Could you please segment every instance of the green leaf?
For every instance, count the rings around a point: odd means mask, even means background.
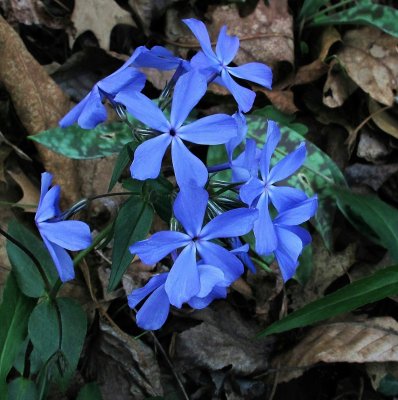
[[[132,161],[134,154],[135,149],[137,148],[138,144],[137,142],[130,142],[124,145],[117,158],[109,185],[108,192],[112,190],[115,185],[126,167]]]
[[[154,211],[151,205],[141,197],[137,196],[132,196],[129,200],[124,203],[120,210],[115,223],[115,234],[113,251],[112,256],[112,267],[108,290],[110,291],[114,290],[120,281],[122,276],[134,257],[129,250],[129,246],[138,241],[145,239],[149,232],[152,223]]]
[[[30,380],[26,379],[22,377],[19,377],[11,382],[8,386],[8,400],[37,400],[39,397],[37,388],[34,382]]]
[[[309,25],[311,26],[334,25],[338,24],[363,25],[374,26],[393,36],[398,37],[398,10],[391,7],[373,3],[371,0],[362,0],[355,3],[352,7],[327,15],[325,14],[316,16]]]
[[[145,189],[148,195],[149,201],[153,206],[157,214],[167,223],[169,223],[172,216],[172,200],[171,195],[173,190],[173,186],[165,177],[160,176],[156,179],[150,179],[146,181],[146,185]]]
[[[24,295],[20,290],[18,286],[13,272],[11,272],[8,277],[5,287],[3,296],[3,300],[0,306],[0,319],[1,323],[0,336],[0,393],[3,394],[7,393],[6,377],[10,370],[26,337],[28,324],[28,318],[34,307],[35,301]]]
[[[379,245],[389,250],[394,260],[398,262],[398,211],[375,196],[371,195],[356,194],[344,189],[332,186],[329,190],[336,199],[338,207],[344,215],[357,230]]]
[[[82,129],[77,125],[73,125],[66,128],[55,127],[30,137],[29,138],[41,144],[51,150],[70,158],[77,159],[91,159],[108,156],[117,153],[122,149],[124,145],[132,141],[132,136],[131,129],[125,124],[121,122],[115,122],[108,124],[100,124],[95,129],[89,130]]]
[[[304,141],[306,143],[307,157],[301,169],[292,176],[286,181],[288,185],[304,190],[311,197],[314,193],[318,194],[319,200],[318,210],[314,218],[314,223],[316,228],[321,235],[326,246],[330,250],[332,247],[332,226],[335,210],[335,203],[333,199],[326,189],[334,184],[344,186],[346,186],[345,178],[336,165],[329,156],[312,143],[307,141],[295,128],[291,123],[288,127],[281,126],[281,140],[273,156],[273,165],[295,149],[298,145]],[[265,116],[268,115],[266,110],[264,113],[260,110],[253,115],[247,116],[248,132],[248,137],[254,138],[262,147],[265,142],[267,126],[267,121]]]
[[[305,0],[299,14],[299,19],[307,18],[311,16],[317,12],[321,7],[327,4],[329,0]]]
[[[385,396],[390,396],[388,397],[397,396],[398,394],[398,379],[393,376],[394,375],[388,374],[381,379],[381,380],[377,389],[377,391],[381,393]]]
[[[342,313],[348,312],[367,304],[375,302],[389,296],[398,294],[398,264],[379,271],[372,276],[359,280],[340,289],[335,292],[315,301],[292,313],[281,320],[274,323],[259,334],[259,336],[265,336],[290,330],[296,328],[302,327],[333,317]]]
[[[44,301],[36,306],[31,315],[28,326],[29,336],[34,346],[44,363],[53,358],[57,359],[59,364],[62,368],[62,376],[57,377],[61,384],[65,385],[75,371],[84,342],[87,326],[86,316],[79,305],[71,299],[65,298],[57,298],[55,302],[48,300]]]
[[[300,284],[304,286],[308,282],[311,277],[313,269],[313,260],[312,245],[310,244],[305,246],[301,255],[299,259],[299,265],[296,271],[295,278]]]
[[[45,286],[41,275],[36,266],[29,256],[17,246],[9,241],[7,241],[6,247],[9,258],[19,286],[22,292],[27,296],[37,298],[43,295]],[[21,243],[36,256],[46,273],[47,278],[51,285],[54,285],[58,277],[56,270],[50,255],[41,240],[23,225],[15,220],[9,223],[8,233]]]
[[[87,384],[80,390],[76,400],[102,400],[102,395],[100,389],[96,383],[92,382]]]

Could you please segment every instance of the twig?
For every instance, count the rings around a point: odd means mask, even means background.
[[[268,400],[273,400],[274,397],[276,393],[277,385],[278,387],[278,382],[280,371],[280,363],[278,363],[272,388],[271,393]]]

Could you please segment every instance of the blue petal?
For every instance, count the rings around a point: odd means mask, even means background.
[[[293,208],[282,211],[279,215],[275,218],[274,223],[280,225],[298,225],[310,219],[316,212],[318,204],[317,196],[314,196],[298,204]]]
[[[219,284],[223,284],[225,280],[224,277],[224,273],[218,268],[210,265],[202,264],[197,267],[199,272],[200,280],[200,291],[196,296],[202,298],[208,296],[215,286]]]
[[[226,282],[230,284],[236,280],[243,273],[244,269],[243,265],[239,259],[235,255],[228,251],[224,248],[218,245],[208,241],[201,240],[196,242],[197,249],[201,257],[206,264],[212,265],[217,267],[221,269],[224,273]]]
[[[255,92],[240,85],[234,81],[225,69],[221,73],[221,77],[223,82],[230,92],[236,101],[238,105],[240,110],[244,112],[248,112],[252,108],[255,97]]]
[[[52,174],[48,172],[45,172],[41,174],[41,190],[40,195],[39,206],[37,207],[40,207],[41,202],[44,197],[48,191],[52,183],[53,176]]]
[[[147,330],[156,330],[161,328],[165,322],[167,318],[169,313],[170,305],[168,297],[166,293],[163,285],[155,290],[151,296],[147,300],[144,304],[139,311],[136,316],[137,325],[141,328]]]
[[[56,185],[49,190],[40,201],[36,214],[35,219],[36,223],[40,223],[54,217],[60,213],[59,206],[58,207],[60,196],[60,186]]]
[[[42,222],[37,225],[42,236],[46,237],[50,241],[66,249],[74,251],[84,249],[91,245],[92,241],[90,230],[89,226],[85,223],[80,221],[61,221],[57,222]]]
[[[272,71],[269,67],[261,63],[253,62],[249,63],[236,67],[228,67],[228,71],[233,75],[239,78],[247,80],[258,84],[269,89],[273,88],[272,87]]]
[[[163,158],[167,148],[172,140],[170,135],[166,133],[150,139],[139,145],[135,151],[133,162],[130,168],[130,170],[132,177],[139,180],[154,179],[159,175]]]
[[[62,282],[65,282],[74,279],[75,275],[74,269],[73,262],[71,258],[65,249],[49,241],[43,236],[43,240],[53,260],[57,270],[60,278]]]
[[[307,199],[306,194],[300,190],[291,187],[279,186],[274,186],[270,185],[268,189],[269,196],[272,203],[279,213],[287,209],[292,208],[299,203]]]
[[[97,85],[95,85],[89,95],[84,107],[77,120],[79,126],[84,129],[91,129],[95,128],[98,124],[103,122],[106,120],[107,116],[106,108],[102,102],[102,99]]]
[[[298,236],[302,242],[303,246],[304,247],[310,243],[311,243],[312,239],[312,238],[309,232],[305,229],[299,226],[290,226],[284,225],[280,227],[291,232]]]
[[[216,61],[217,60],[216,56],[211,47],[210,37],[206,28],[205,24],[201,21],[192,18],[190,19],[183,19],[182,21],[187,25],[194,35],[200,44],[204,53],[211,59]]]
[[[188,116],[191,111],[203,96],[207,89],[207,82],[205,76],[201,74],[196,70],[192,70],[178,79],[174,90],[170,118],[171,126],[176,130],[181,126]]]
[[[306,153],[305,143],[302,143],[296,150],[286,156],[275,165],[270,172],[269,177],[269,183],[272,183],[280,181],[286,178],[295,172],[303,163],[305,161]]]
[[[172,70],[177,68],[183,60],[173,55],[174,54],[167,49],[161,46],[154,46],[149,50],[140,54],[135,61],[135,65],[142,67],[155,68],[161,70]]]
[[[206,184],[208,177],[208,172],[206,167],[199,158],[198,158],[189,151],[179,137],[173,137],[171,152],[175,176],[179,187],[183,187],[185,185],[194,185],[202,187]]]
[[[137,242],[128,248],[132,254],[137,254],[143,262],[149,265],[153,264],[159,261],[176,249],[180,247],[185,246],[191,241],[190,237],[184,233],[172,231],[162,231],[154,234],[148,239]]]
[[[222,61],[224,65],[228,65],[234,58],[239,48],[239,40],[237,36],[231,36],[227,34],[227,27],[223,26],[220,31],[219,34],[216,46],[216,52],[218,59]]]
[[[171,304],[179,308],[186,302],[194,296],[197,295],[200,289],[200,282],[196,259],[196,249],[194,244],[191,244],[185,247],[176,260],[168,275],[165,285],[165,289]]]
[[[290,231],[276,226],[275,228],[278,239],[278,245],[274,252],[280,268],[282,275],[283,279],[285,282],[291,278],[295,273],[298,264],[297,260],[302,250],[303,246],[301,239],[296,235]]]
[[[262,151],[259,165],[262,178],[266,182],[268,179],[271,158],[280,140],[281,136],[279,128],[277,124],[273,121],[269,120],[267,128],[267,139]]]
[[[137,304],[141,302],[142,300],[159,287],[164,284],[167,278],[167,273],[157,275],[153,276],[144,287],[134,290],[128,297],[128,304],[131,309],[135,308]]]
[[[242,243],[239,238],[232,238],[231,241],[233,249],[230,253],[236,254],[238,258],[242,261],[244,265],[248,268],[254,273],[256,273],[256,268],[250,257],[247,253],[249,249],[249,245],[248,244],[242,245]]]
[[[80,102],[76,105],[59,121],[59,125],[61,128],[65,128],[76,123],[80,115],[83,111],[87,103],[91,93],[90,91]]]
[[[213,300],[227,297],[227,287],[215,286],[211,292],[207,296],[202,298],[198,297],[197,296],[192,298],[188,303],[192,308],[197,309],[202,309],[207,307]]]
[[[146,78],[144,74],[132,67],[128,67],[117,71],[100,81],[98,84],[101,90],[112,95],[115,95],[124,88],[125,88],[131,91],[140,91],[145,87]]]
[[[115,101],[125,105],[129,113],[149,127],[162,132],[169,132],[170,128],[170,125],[163,113],[150,99],[141,93],[131,90],[127,88],[118,93],[115,98]]]
[[[208,223],[202,230],[199,237],[204,240],[209,240],[217,238],[225,238],[241,236],[252,230],[254,222],[258,219],[258,212],[256,209],[238,208],[223,213],[217,216]]]
[[[247,183],[243,185],[240,189],[239,195],[241,200],[249,206],[252,206],[255,201],[264,191],[264,185],[262,181],[261,181],[257,178],[251,178]]]
[[[233,137],[227,144],[226,142],[226,148],[229,159],[230,161],[233,157],[233,153],[235,149],[244,139],[246,137],[247,129],[246,119],[243,113],[239,112],[236,112],[233,116],[237,124],[237,136]]]
[[[204,144],[213,145],[226,143],[233,138],[237,136],[237,125],[235,120],[231,116],[224,114],[216,114],[204,117],[180,128],[178,131],[178,136],[182,139],[198,144]]]
[[[173,209],[176,218],[182,225],[189,236],[194,237],[198,235],[202,227],[208,200],[208,194],[206,190],[200,187],[185,185],[187,186],[182,187],[174,203]]]
[[[268,196],[265,192],[260,198],[258,202],[257,207],[259,211],[259,217],[255,223],[253,229],[256,240],[256,252],[261,255],[265,255],[271,253],[277,246],[277,238],[275,232],[274,226],[271,219],[268,207]]]
[[[190,61],[190,66],[191,64],[192,68],[197,69],[206,76],[207,80],[213,75],[221,71],[221,66],[217,60],[208,58],[203,52],[204,51],[200,51],[196,54],[194,55]]]

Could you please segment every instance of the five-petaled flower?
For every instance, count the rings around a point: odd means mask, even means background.
[[[171,144],[172,161],[177,182],[180,186],[193,183],[199,186],[203,187],[207,181],[208,175],[207,169],[203,162],[191,153],[182,141],[210,145],[226,143],[237,134],[237,124],[231,116],[224,114],[216,114],[201,118],[189,124],[183,125],[190,112],[206,92],[207,84],[205,77],[197,71],[193,70],[180,77],[175,87],[171,108],[170,122],[159,107],[143,94],[127,90],[123,90],[116,96],[115,100],[125,105],[127,109],[134,117],[159,133],[156,137],[150,139],[141,144],[136,150],[131,168],[132,177],[141,180],[156,178],[159,174],[162,160],[167,148]]]
[[[238,37],[228,35],[226,26],[221,27],[216,46],[216,51],[214,52],[211,46],[210,38],[205,25],[203,22],[195,19],[185,19],[183,21],[190,29],[200,43],[202,50],[195,55],[191,61],[192,67],[205,71],[208,79],[224,86],[230,91],[238,104],[240,110],[247,113],[252,107],[255,97],[255,92],[240,85],[231,76],[256,83],[266,88],[271,89],[272,83],[272,70],[264,64],[256,62],[252,62],[236,67],[228,66],[234,58],[239,48],[240,43]]]
[[[65,249],[74,251],[86,249],[92,243],[90,229],[86,223],[79,221],[66,221],[62,219],[62,215],[59,208],[60,186],[56,185],[50,189],[52,181],[52,176],[49,172],[42,173],[41,184],[41,191],[39,203],[35,217],[35,223],[51,256],[58,271],[61,281],[65,282],[74,278],[75,276],[72,259]]]
[[[203,282],[201,282],[196,259],[198,253],[205,264],[219,269],[224,273],[224,278],[228,285],[237,279],[243,272],[243,264],[235,255],[218,244],[211,241],[215,239],[237,237],[248,233],[252,228],[258,214],[257,210],[244,208],[234,209],[219,215],[202,227],[208,200],[208,192],[202,188],[196,187],[185,187],[178,195],[174,204],[174,215],[184,228],[186,233],[174,231],[162,231],[156,233],[146,240],[133,244],[130,248],[131,253],[139,255],[143,262],[150,264],[157,262],[175,250],[182,247],[183,249],[177,257],[165,282],[165,290],[172,305],[179,307],[202,291]]]

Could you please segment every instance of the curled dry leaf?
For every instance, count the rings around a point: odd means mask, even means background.
[[[298,377],[307,369],[320,362],[330,363],[343,362],[353,363],[398,362],[398,322],[390,317],[368,318],[361,321],[339,322],[322,325],[312,328],[298,344],[290,350],[275,357],[271,362],[274,367],[278,365],[284,367],[278,377],[278,382],[285,382]]]
[[[364,91],[377,101],[385,105],[393,105],[395,93],[398,88],[398,54],[396,50],[396,39],[372,27],[366,27],[360,29],[348,31],[343,38],[344,46],[337,54],[338,59],[352,80]]]
[[[330,26],[323,30],[323,31],[321,35],[320,42],[320,49],[318,57],[319,60],[323,61],[327,58],[330,48],[336,43],[341,41],[341,36],[339,32],[332,26]]]
[[[369,97],[368,106],[371,117],[373,121],[380,129],[394,137],[398,140],[398,118],[397,113],[393,114],[394,109],[390,110],[386,110],[385,107],[380,106],[377,102],[370,98]]]
[[[324,245],[320,236],[316,234],[313,238],[313,268],[311,276],[309,280],[304,287],[297,285],[288,287],[288,294],[292,299],[291,309],[295,310],[299,309],[312,301],[321,297],[329,285],[335,280],[341,276],[345,275],[356,260],[356,245],[352,243],[347,246],[343,251],[330,253]]]
[[[101,48],[109,51],[111,29],[116,25],[119,24],[135,25],[130,14],[119,6],[116,1],[102,0],[75,0],[75,6],[71,17],[75,30],[74,38],[86,31],[91,31],[97,39]]]
[[[21,169],[17,168],[19,169],[13,170],[8,170],[7,172],[19,186],[23,192],[23,196],[15,205],[19,206],[23,208],[27,211],[34,212],[36,211],[36,207],[30,207],[38,205],[40,194],[39,189],[34,185]]]

